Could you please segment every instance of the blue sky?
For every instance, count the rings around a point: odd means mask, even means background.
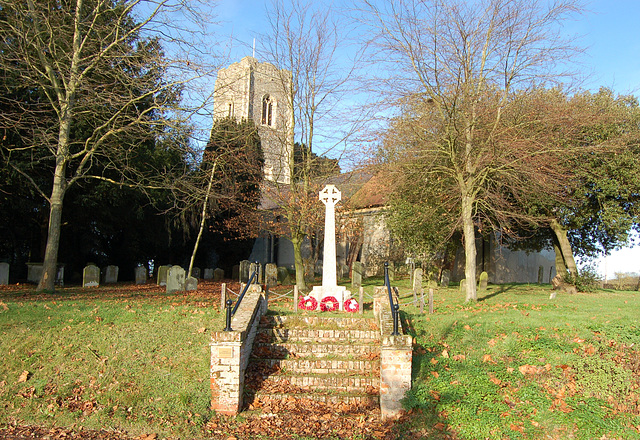
[[[603,86],[611,88],[618,93],[640,95],[640,0],[594,0],[587,3],[587,12],[575,21],[566,23],[567,33],[580,35],[579,44],[586,49],[581,61],[581,68],[588,77],[583,87],[594,91]],[[217,11],[227,39],[232,33],[234,38],[230,54],[232,62],[252,54],[251,48],[253,37],[268,27],[265,18],[266,2],[262,0],[219,0]],[[640,272],[640,248],[624,249],[609,256],[596,261],[602,276],[607,269],[607,278],[612,279],[614,272]]]

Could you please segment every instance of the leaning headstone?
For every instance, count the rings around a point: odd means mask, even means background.
[[[83,273],[83,280],[82,287],[98,287],[100,283],[100,269],[96,265],[90,264],[84,268]]]
[[[265,264],[265,284],[269,287],[273,287],[277,286],[278,280],[278,270],[277,265],[272,263]]]
[[[135,283],[136,285],[145,284],[147,279],[147,271],[146,267],[142,266],[139,266],[134,269],[134,273]]]
[[[190,277],[186,278],[185,285],[185,290],[188,291],[196,291],[197,289],[198,284],[198,280],[197,278],[192,276],[193,277]]]
[[[224,278],[224,270],[221,268],[215,268],[217,269],[213,270],[213,280],[217,282],[218,281],[222,281]]]
[[[214,278],[214,269],[210,268],[205,268],[204,271],[203,278],[206,280],[210,280]]]
[[[250,267],[252,263],[248,260],[243,260],[240,262],[239,271],[239,282],[243,283],[247,283],[251,274],[250,269]]]
[[[449,269],[445,269],[442,271],[441,280],[441,286],[444,287],[448,287],[450,282],[450,271]]]
[[[353,288],[362,286],[362,281],[364,270],[364,266],[361,262],[357,261],[353,263],[352,268],[352,280],[351,284]]]
[[[119,270],[118,266],[110,265],[104,269],[104,277],[103,282],[106,284],[110,284],[117,283]]]
[[[168,272],[171,267],[172,266],[165,265],[163,266],[159,266],[157,274],[157,285],[160,286],[166,286],[167,282]]]
[[[479,291],[483,292],[487,290],[488,282],[488,274],[485,270],[480,274],[479,281]]]
[[[291,283],[291,278],[288,269],[285,267],[278,267],[277,270],[277,276],[278,282],[282,285],[290,285]]]
[[[539,266],[538,277],[537,283],[540,285],[543,283],[544,269],[544,267],[543,266]]]
[[[466,295],[466,283],[467,283],[466,279],[462,279],[460,282],[460,291],[461,293]]]
[[[9,270],[10,266],[7,262],[4,262],[0,263],[0,285],[8,285],[9,281]]]
[[[167,293],[172,293],[178,291],[185,291],[185,280],[186,274],[184,269],[180,266],[174,265],[169,269],[167,277],[166,290]]]
[[[197,267],[193,267],[191,273],[193,278],[200,279],[201,277],[201,269]]]

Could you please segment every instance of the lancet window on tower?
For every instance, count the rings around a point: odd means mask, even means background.
[[[274,119],[273,116],[273,106],[274,104],[272,100],[269,95],[264,95],[262,102],[262,124],[264,125],[273,126]]]

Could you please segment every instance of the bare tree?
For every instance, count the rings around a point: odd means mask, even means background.
[[[499,219],[509,213],[501,211],[506,192],[504,182],[509,181],[513,185],[524,185],[528,177],[536,177],[531,165],[544,165],[543,155],[557,149],[557,145],[537,144],[533,136],[525,142],[512,145],[514,122],[505,120],[507,109],[513,110],[526,101],[532,88],[539,84],[555,82],[564,77],[563,62],[569,61],[576,50],[562,34],[561,22],[582,10],[579,0],[560,0],[552,2],[537,0],[480,0],[472,2],[457,0],[397,0],[382,3],[363,0],[361,11],[363,20],[373,37],[371,42],[378,51],[372,58],[381,66],[386,65],[391,73],[375,80],[383,92],[397,103],[420,109],[421,118],[429,123],[415,125],[415,131],[422,129],[420,136],[412,137],[421,160],[412,163],[423,171],[421,185],[439,185],[446,180],[454,192],[446,195],[447,211],[452,213],[463,233],[465,253],[466,300],[476,300],[476,228],[480,226],[482,214]]]
[[[315,172],[319,154],[331,153],[335,156],[342,154],[346,141],[358,123],[345,115],[346,109],[338,105],[349,92],[348,82],[353,79],[356,62],[340,60],[339,52],[344,46],[347,27],[330,9],[307,0],[273,0],[267,12],[271,31],[261,37],[263,58],[280,68],[289,72],[280,79],[287,98],[285,105],[292,111],[286,134],[278,141],[283,145],[288,145],[289,159],[290,183],[284,184],[275,182],[267,187],[266,196],[278,206],[286,219],[288,236],[293,244],[297,284],[300,289],[305,289],[304,266],[302,247],[304,239],[319,229],[318,177]],[[294,136],[298,140],[300,156],[295,161],[293,143]]]
[[[55,3],[30,0],[20,1],[0,0],[0,32],[4,46],[0,54],[0,67],[6,77],[20,78],[18,86],[22,91],[28,90],[28,99],[16,99],[12,93],[3,93],[3,107],[12,109],[10,113],[2,113],[1,128],[20,140],[3,148],[3,154],[16,171],[34,186],[50,206],[49,223],[43,270],[38,290],[54,290],[64,197],[70,187],[83,179],[94,178],[132,186],[163,186],[162,178],[173,170],[155,168],[149,163],[143,176],[131,163],[136,160],[145,162],[140,147],[144,145],[167,150],[188,147],[189,132],[184,122],[190,110],[183,106],[181,96],[188,84],[212,71],[195,60],[205,56],[193,43],[203,29],[204,9],[196,14],[186,5],[191,2],[160,0],[67,0]],[[29,172],[34,163],[14,161],[16,157],[26,153],[47,169],[52,178],[39,181]],[[190,165],[186,160],[177,160],[178,174]],[[185,158],[184,151],[176,154]]]

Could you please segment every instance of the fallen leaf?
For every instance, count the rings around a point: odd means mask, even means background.
[[[471,330],[471,327],[469,325],[465,325],[463,328],[466,330]]]
[[[30,373],[29,372],[25,370],[20,375],[18,379],[18,383],[22,383],[27,381]]]
[[[443,350],[442,355],[445,358],[449,358],[449,354],[447,350]]]
[[[439,361],[437,359],[433,358],[430,360],[430,364],[431,363],[434,365],[438,363]]]
[[[197,332],[200,333],[204,333],[206,330],[206,328],[204,327],[202,327],[198,329]]]
[[[436,378],[438,378],[439,377],[439,373],[435,371],[432,371],[431,374]]]

